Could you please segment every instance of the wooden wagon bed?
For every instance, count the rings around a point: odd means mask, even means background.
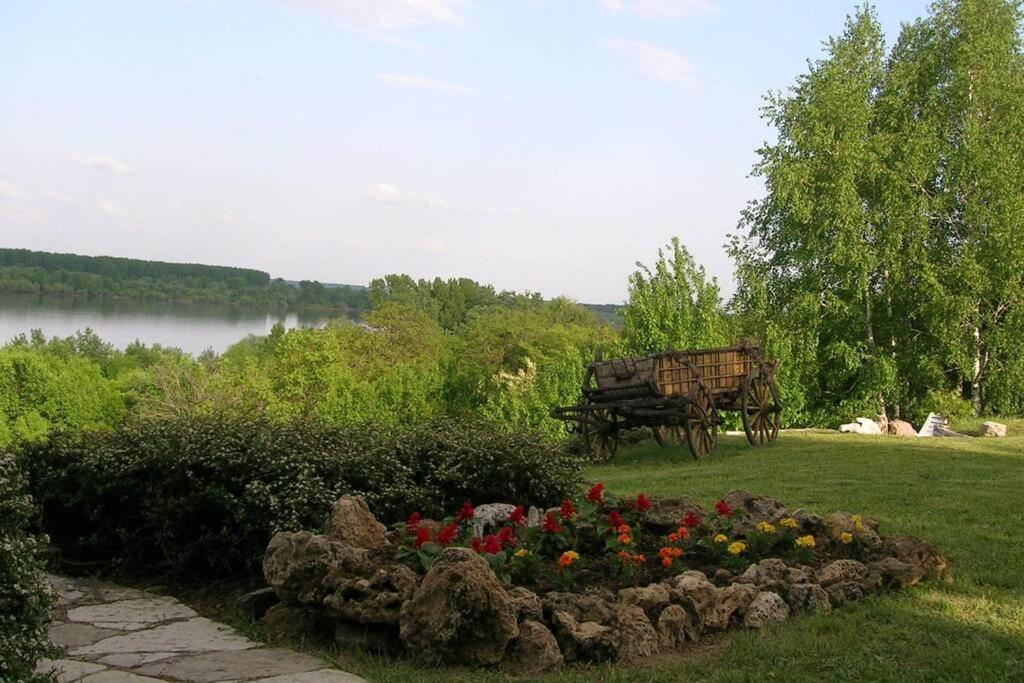
[[[729,347],[665,352],[646,356],[605,360],[598,358],[587,366],[578,405],[555,408],[551,416],[566,421],[582,435],[589,450],[599,459],[610,457],[617,448],[619,430],[650,426],[660,444],[666,445],[672,439],[685,440],[696,459],[714,450],[720,421],[719,410],[740,411],[747,439],[755,446],[770,443],[777,438],[781,407],[774,378],[775,363],[765,362],[758,344],[740,343]]]

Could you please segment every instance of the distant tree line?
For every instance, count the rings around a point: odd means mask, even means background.
[[[282,279],[272,279],[268,273],[251,269],[193,264],[169,263],[137,259],[59,254],[18,249],[0,249],[0,292],[50,295],[91,299],[117,299],[155,302],[204,303],[282,307],[295,306],[313,306],[329,308],[340,313],[368,308],[369,298],[365,288],[354,286],[326,286],[316,281],[287,282]]]

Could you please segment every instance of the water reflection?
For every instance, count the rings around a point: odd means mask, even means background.
[[[5,343],[17,335],[41,328],[46,336],[67,336],[89,327],[104,340],[119,348],[138,340],[144,343],[178,347],[195,355],[209,348],[219,352],[250,334],[261,335],[268,334],[275,323],[280,322],[288,329],[299,327],[323,327],[332,316],[323,312],[264,311],[233,306],[205,304],[182,304],[117,301],[80,300],[29,295],[0,294],[0,342]]]

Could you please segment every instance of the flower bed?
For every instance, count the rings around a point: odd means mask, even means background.
[[[315,614],[335,626],[338,641],[370,639],[383,647],[404,648],[425,659],[536,672],[574,661],[638,660],[658,652],[677,650],[709,633],[740,625],[753,629],[786,620],[795,610],[825,610],[879,591],[909,586],[945,572],[945,560],[931,545],[910,536],[880,536],[875,520],[839,511],[822,518],[803,510],[789,510],[775,499],[732,490],[707,511],[689,499],[618,498],[597,483],[579,500],[564,500],[559,507],[542,511],[509,504],[463,505],[449,519],[429,520],[416,512],[389,532],[373,518],[363,499],[346,497],[336,503],[326,535],[284,531],[273,538],[264,561],[264,575],[282,602],[266,616],[272,624],[286,614]]]

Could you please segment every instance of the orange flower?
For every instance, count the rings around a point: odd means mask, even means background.
[[[557,562],[557,570],[560,575],[564,570],[570,567],[579,559],[579,555],[574,551],[565,551],[559,558]]]
[[[618,542],[623,545],[630,545],[632,542],[632,540],[628,533],[622,533],[617,538]]]

